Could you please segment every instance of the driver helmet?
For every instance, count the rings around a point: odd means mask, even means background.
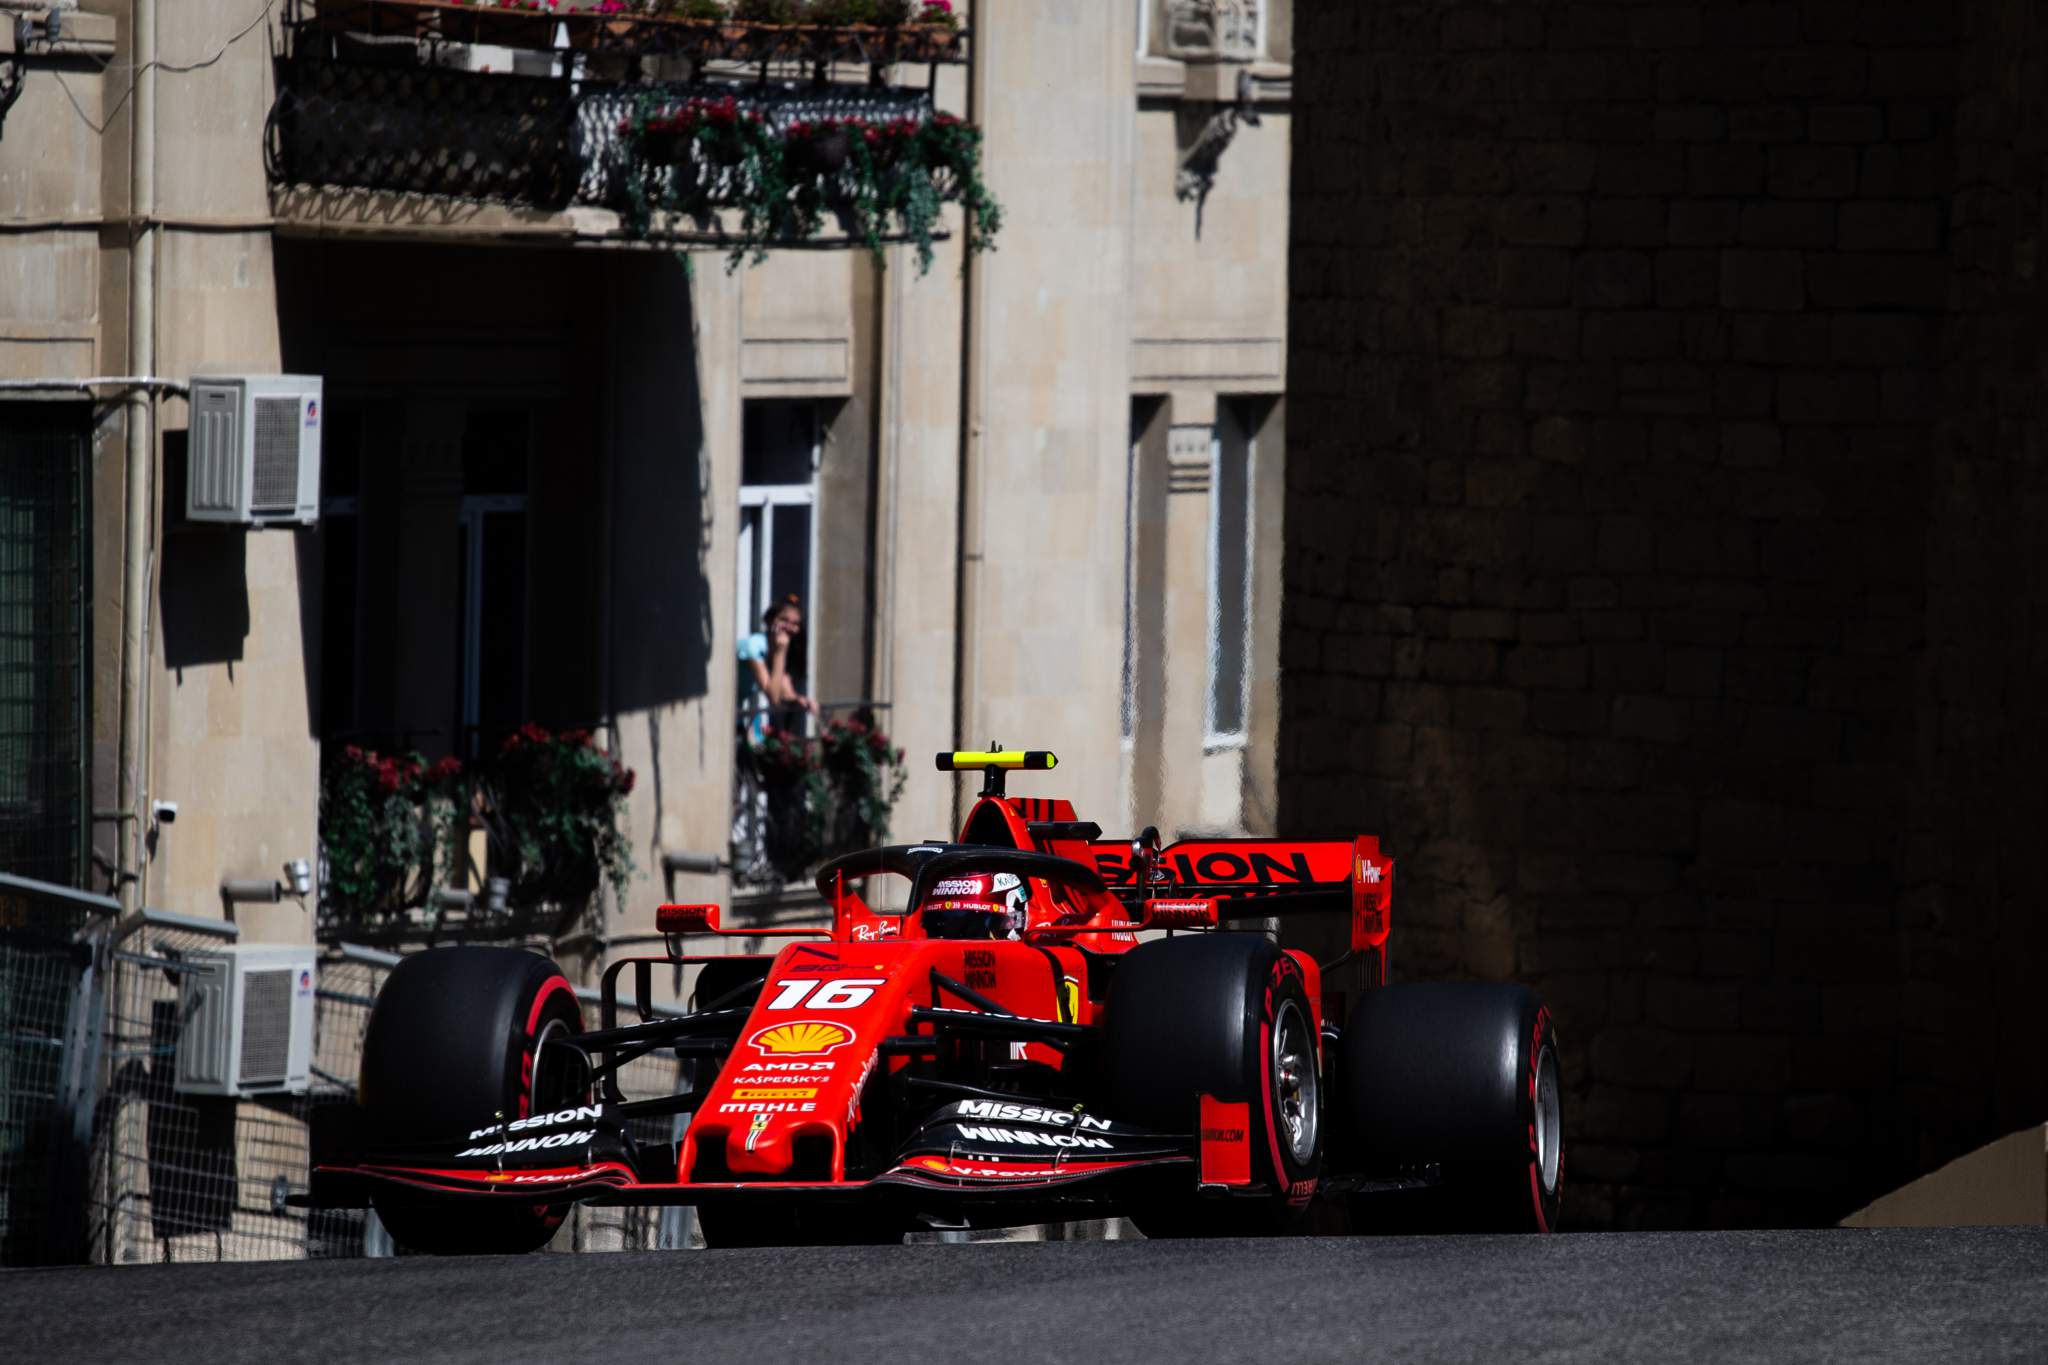
[[[1028,922],[1029,888],[1023,879],[1012,873],[990,873],[943,878],[934,885],[920,915],[928,937],[952,939],[1019,939]]]

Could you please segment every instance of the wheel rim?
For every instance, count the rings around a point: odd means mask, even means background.
[[[1539,1053],[1536,1078],[1534,1123],[1538,1169],[1545,1193],[1554,1192],[1558,1186],[1561,1162],[1561,1108],[1554,1051],[1546,1046]]]
[[[588,1091],[588,1065],[577,1048],[568,1041],[572,1031],[567,1021],[555,1017],[546,1021],[535,1041],[529,1102],[532,1114],[544,1114],[585,1102]]]
[[[1291,999],[1283,1001],[1273,1026],[1271,1068],[1274,1090],[1275,1114],[1282,1143],[1297,1168],[1311,1164],[1317,1145],[1319,1113],[1319,1085],[1315,1061],[1314,1038],[1297,1003]]]

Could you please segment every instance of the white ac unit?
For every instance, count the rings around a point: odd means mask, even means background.
[[[322,380],[318,375],[225,375],[194,377],[190,386],[190,418],[185,515],[189,521],[250,526],[315,524],[319,513]]]
[[[315,1019],[316,960],[313,947],[285,945],[233,945],[190,955],[180,978],[180,1016],[175,1089],[184,1094],[235,1096],[282,1092],[301,1094],[308,1089]]]

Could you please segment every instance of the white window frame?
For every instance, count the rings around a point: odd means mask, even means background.
[[[735,588],[736,594],[736,641],[761,629],[760,621],[768,605],[768,569],[773,563],[774,508],[799,505],[810,509],[803,607],[806,633],[816,641],[820,525],[816,510],[818,473],[821,467],[825,423],[818,403],[799,403],[811,415],[809,481],[801,484],[741,484],[739,492],[739,515],[736,530]],[[759,546],[751,545],[757,531],[749,525],[749,511],[757,514]],[[793,400],[747,400],[785,402]],[[757,575],[756,564],[764,571]]]
[[[1256,439],[1240,408],[1219,398],[1216,427],[1212,428],[1208,534],[1206,672],[1204,696],[1204,751],[1240,748],[1247,745],[1251,704],[1251,640],[1255,538],[1257,521],[1256,491]],[[1239,728],[1228,731],[1218,730],[1216,701],[1219,648],[1218,629],[1224,604],[1219,601],[1218,582],[1221,527],[1225,422],[1242,433],[1244,457],[1244,547],[1242,599],[1238,605],[1243,625],[1239,641],[1241,654]]]
[[[480,723],[482,602],[481,596],[486,518],[495,513],[529,513],[529,498],[523,494],[466,495],[461,498],[459,521],[465,532],[463,635],[463,737],[457,748],[475,733]],[[527,582],[521,594],[520,610],[527,611],[530,601],[530,559]],[[523,687],[527,676],[523,660],[520,675]],[[522,535],[529,529],[522,522]]]

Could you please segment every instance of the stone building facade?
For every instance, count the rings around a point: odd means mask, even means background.
[[[1395,976],[1521,977],[1547,994],[1567,1045],[1570,1219],[1585,1227],[1828,1221],[1940,1160],[2048,1114],[2032,999],[2048,940],[2031,886],[2048,737],[2043,396],[2044,20],[2026,3],[1422,3],[1364,0],[1298,14],[1280,825],[1303,836],[1372,827],[1399,858]]]
[[[1142,813],[1168,831],[1269,826],[1277,612],[1238,624],[1238,724],[1219,737],[1201,706],[1215,625],[1210,462],[1233,451],[1267,483],[1282,471],[1290,6],[1248,0],[996,0],[965,7],[967,60],[893,73],[983,129],[985,176],[1006,217],[996,250],[963,267],[957,210],[921,278],[908,245],[781,252],[737,272],[704,243],[689,257],[632,240],[611,207],[440,194],[292,172],[288,134],[330,121],[329,151],[418,119],[419,162],[493,158],[491,82],[588,86],[624,78],[624,60],[580,57],[567,30],[522,49],[415,38],[405,4],[180,0],[0,1],[0,382],[0,442],[63,423],[82,505],[72,532],[70,779],[50,820],[63,846],[44,868],[0,850],[0,864],[184,913],[223,915],[222,881],[272,879],[286,859],[316,859],[322,757],[341,742],[446,754],[505,721],[592,729],[639,777],[628,816],[637,876],[605,927],[645,935],[661,899],[728,897],[728,877],[662,869],[667,854],[725,854],[734,821],[735,641],[756,625],[765,587],[743,581],[751,516],[798,499],[803,553],[776,559],[810,603],[806,688],[823,701],[876,702],[912,768],[893,826],[913,838],[957,829],[956,782],[930,770],[932,751],[993,738],[1062,752],[1061,792],[1113,830]],[[175,505],[193,374],[284,370],[325,379],[327,479],[320,525],[294,531],[193,530]],[[291,119],[300,43],[353,70],[402,73]],[[1246,508],[1229,619],[1278,594],[1277,538],[1252,540]],[[757,432],[800,429],[809,470],[750,501]],[[306,938],[308,907],[290,900],[234,908],[250,939]],[[474,449],[492,444],[524,454],[524,483],[470,487]],[[527,585],[493,607],[489,546],[517,542],[502,573]],[[1131,676],[1176,682],[1137,705],[1123,704]],[[405,79],[475,96],[422,103]],[[653,56],[632,73],[678,79]],[[752,80],[728,61],[713,79]]]

